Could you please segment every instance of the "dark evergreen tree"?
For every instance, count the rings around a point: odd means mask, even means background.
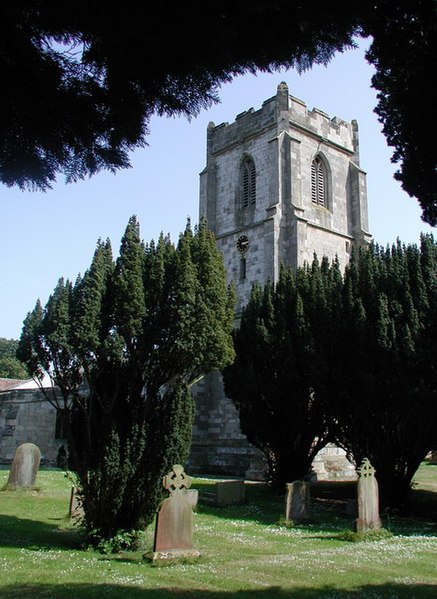
[[[213,368],[220,368],[233,359],[231,331],[233,311],[232,294],[228,293],[224,268],[213,237],[203,222],[193,231],[188,224],[176,247],[167,237],[146,246],[141,242],[138,221],[132,216],[123,237],[119,256],[114,264],[110,243],[99,241],[89,270],[72,285],[61,279],[42,312],[40,304],[26,319],[20,343],[20,354],[38,376],[48,372],[56,386],[53,397],[48,397],[58,408],[69,414],[69,463],[78,480],[83,499],[86,527],[90,534],[110,539],[117,531],[142,528],[151,522],[162,494],[162,477],[174,463],[185,463],[190,447],[194,409],[190,386],[203,374]]]
[[[357,464],[366,456],[376,468],[383,504],[395,507],[407,505],[412,477],[428,452],[437,446],[437,369],[435,364],[437,320],[437,245],[431,235],[422,236],[420,247],[398,243],[384,249],[375,244],[354,252],[343,279],[336,261],[330,265],[325,257],[320,264],[315,256],[312,264],[298,269],[295,274],[283,268],[277,284],[268,283],[263,289],[254,285],[250,300],[242,314],[240,326],[234,333],[236,357],[234,363],[224,369],[225,389],[239,410],[243,431],[251,442],[266,454],[273,480],[281,483],[306,476],[316,452],[329,440],[336,440]]]
[[[380,0],[363,20],[364,30],[374,39],[365,58],[375,67],[375,74],[372,78],[372,87],[377,90],[378,103],[375,109],[388,144],[393,148],[392,162],[400,167],[394,177],[400,181],[403,189],[411,196],[418,198],[422,209],[422,219],[433,226],[437,225],[437,182],[436,153],[427,119],[418,119],[417,115],[427,111],[429,107],[437,103],[437,91],[435,87],[427,93],[422,93],[429,85],[429,73],[436,70],[437,42],[437,8],[434,0],[418,0],[414,2],[403,0],[394,3],[389,0]]]
[[[330,339],[333,363],[331,382],[333,391],[330,405],[337,427],[337,438],[357,464],[367,456],[376,469],[382,499],[385,505],[398,507],[407,504],[412,477],[427,453],[437,445],[436,421],[437,415],[435,360],[436,305],[435,284],[437,272],[435,268],[436,245],[431,237],[423,237],[421,251],[414,244],[406,247],[399,242],[390,248],[383,249],[375,244],[354,254],[350,266],[346,269],[343,296],[343,307],[337,318],[337,334]]]
[[[0,378],[21,379],[25,379],[29,378],[29,373],[25,365],[21,363],[16,356],[16,352],[18,347],[18,341],[13,339],[0,338]]]
[[[278,485],[306,477],[316,454],[329,440],[327,413],[325,405],[327,389],[324,381],[327,362],[322,353],[318,338],[323,334],[322,330],[315,331],[324,319],[321,307],[326,311],[334,287],[329,268],[322,269],[315,257],[312,268],[301,268],[295,275],[290,268],[282,267],[277,284],[267,283],[263,289],[254,285],[248,305],[243,310],[239,327],[234,333],[235,361],[224,369],[223,374],[226,394],[232,399],[238,409],[242,430],[247,436],[248,440],[263,452],[267,460],[272,481]]]

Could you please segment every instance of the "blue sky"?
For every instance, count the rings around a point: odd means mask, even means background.
[[[365,41],[359,48],[337,55],[327,67],[319,66],[301,75],[294,71],[278,71],[271,74],[245,75],[219,89],[220,102],[190,122],[185,118],[155,118],[151,121],[147,147],[136,151],[131,156],[132,168],[115,174],[103,173],[78,183],[66,185],[61,180],[47,193],[25,192],[0,185],[1,216],[0,221],[0,337],[19,338],[25,315],[34,307],[38,297],[44,305],[60,276],[73,280],[89,266],[98,239],[110,238],[115,256],[129,218],[134,213],[139,219],[142,238],[146,241],[157,238],[162,230],[176,240],[189,217],[194,225],[198,220],[199,174],[206,164],[206,129],[210,121],[219,124],[225,121],[232,122],[237,114],[250,108],[259,109],[264,101],[274,95],[281,80],[288,83],[290,94],[304,101],[309,109],[315,107],[347,121],[357,119],[359,127],[361,166],[367,173],[370,232],[378,243],[385,246],[399,239],[406,243],[418,243],[421,232],[437,232],[422,221],[418,202],[407,195],[393,178],[395,167],[390,161],[392,149],[388,147],[373,109],[376,104],[376,92],[369,86],[373,70],[364,59]]]

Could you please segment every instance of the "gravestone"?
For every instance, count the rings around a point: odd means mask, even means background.
[[[245,483],[241,480],[230,480],[226,481],[220,481],[216,483],[216,499],[217,505],[227,505],[240,504],[245,502]]]
[[[306,522],[310,519],[309,515],[310,507],[310,486],[307,482],[301,481],[295,481],[292,483],[286,483],[286,490],[285,513],[285,519],[287,522],[292,521],[297,523],[300,522]]]
[[[154,562],[171,562],[183,558],[197,558],[201,553],[193,548],[193,495],[187,491],[191,485],[191,478],[187,476],[181,465],[174,465],[172,471],[163,477],[163,486],[169,493],[169,497],[163,500],[157,514],[153,552],[147,553],[145,557]]]
[[[377,481],[375,477],[375,470],[368,459],[364,458],[360,466],[357,471],[358,475],[357,490],[357,503],[358,517],[355,522],[356,532],[366,532],[381,529],[381,521],[379,515],[379,494]]]
[[[196,510],[198,504],[199,498],[199,491],[195,489],[188,489],[186,490],[187,498],[193,510]]]
[[[40,449],[34,443],[25,443],[16,448],[10,471],[8,481],[6,487],[11,490],[21,488],[33,488],[35,485],[36,476],[39,468],[41,457]]]

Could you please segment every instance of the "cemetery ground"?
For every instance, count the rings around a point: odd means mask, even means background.
[[[68,517],[71,483],[61,470],[40,468],[34,490],[0,491],[0,598],[19,598],[87,599],[96,598],[135,599],[322,599],[429,599],[437,597],[437,465],[423,463],[417,474],[414,492],[415,514],[407,517],[382,512],[383,527],[392,533],[390,537],[356,542],[345,540],[341,533],[354,528],[354,516],[346,513],[346,500],[355,497],[355,485],[351,483],[318,483],[312,487],[311,523],[287,527],[283,522],[285,489],[280,495],[264,484],[246,484],[246,502],[241,505],[216,507],[199,504],[194,519],[194,546],[202,552],[199,560],[157,567],[143,560],[143,554],[153,546],[154,525],[145,531],[141,551],[103,554],[84,546],[80,529]],[[205,490],[214,480],[193,478],[192,489]],[[9,471],[5,466],[0,472],[0,489],[6,484]]]

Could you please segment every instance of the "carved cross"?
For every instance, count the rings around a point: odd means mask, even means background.
[[[179,492],[183,489],[187,489],[191,486],[192,480],[184,471],[183,466],[177,464],[173,465],[173,469],[168,474],[163,477],[163,485],[165,489],[169,491],[171,495]]]
[[[360,477],[365,478],[373,477],[375,474],[375,470],[373,466],[371,464],[368,458],[364,458],[359,468],[358,469],[358,473]]]

